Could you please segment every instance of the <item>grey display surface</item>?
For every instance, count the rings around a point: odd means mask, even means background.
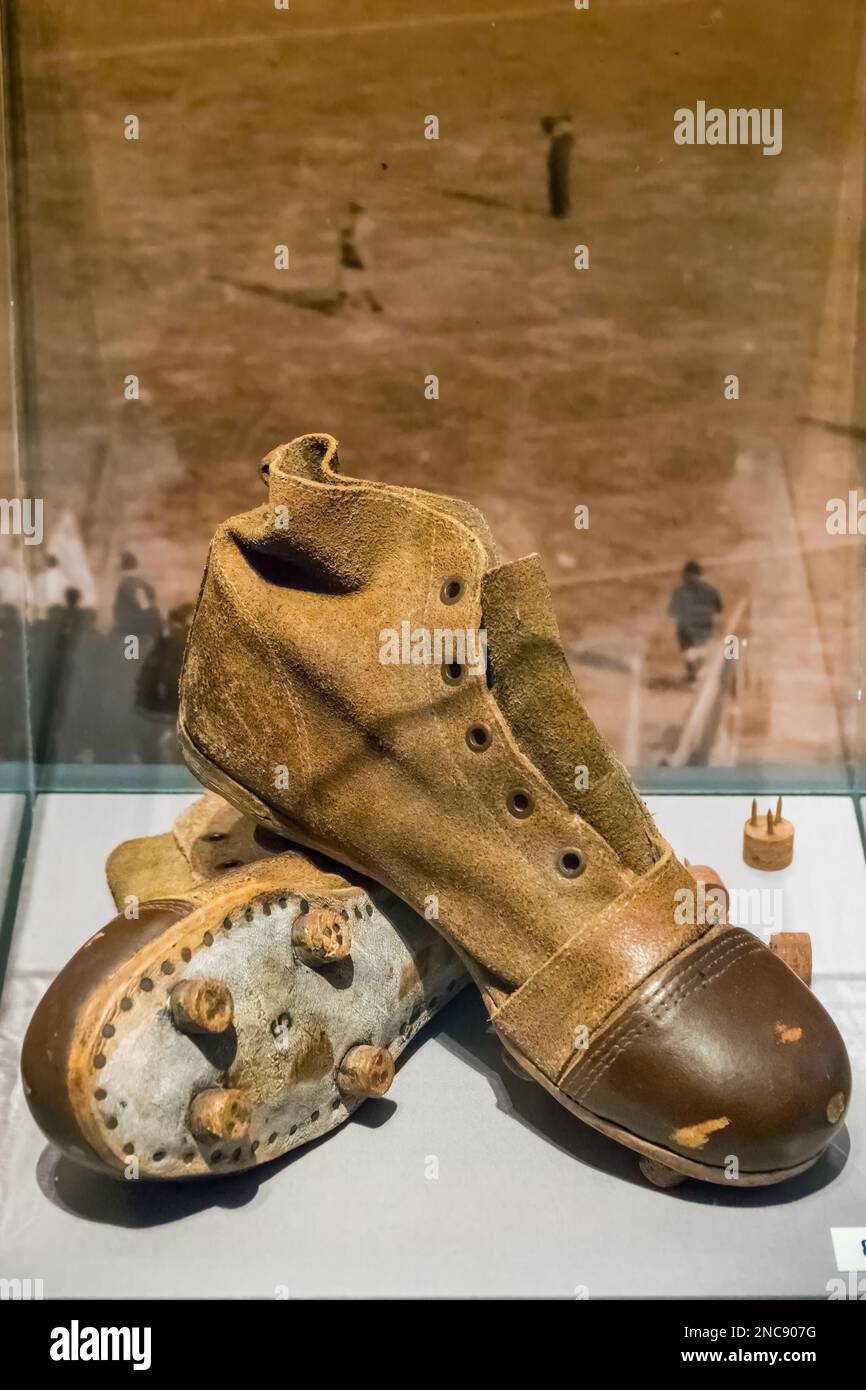
[[[831,1229],[866,1227],[866,870],[852,801],[842,797],[790,797],[784,807],[798,828],[794,864],[780,875],[748,871],[739,854],[746,799],[720,796],[649,798],[660,827],[682,855],[717,868],[731,889],[761,888],[762,921],[741,921],[759,934],[780,928],[812,932],[818,994],[834,1014],[850,1049],[856,1088],[847,1126],[817,1169],[780,1188],[733,1190],[689,1182],[667,1193],[644,1183],[633,1155],[582,1126],[536,1086],[511,1074],[472,990],[465,991],[406,1053],[387,1099],[370,1103],[331,1137],[250,1175],[168,1186],[113,1182],[78,1169],[49,1148],[29,1116],[17,1072],[21,1039],[36,1001],[60,966],[113,912],[103,875],[104,858],[120,839],[165,831],[190,796],[54,795],[39,798],[0,1019],[0,1278],[42,1279],[44,1297],[299,1298],[326,1296],[743,1297],[827,1296],[827,1281],[838,1277]]]

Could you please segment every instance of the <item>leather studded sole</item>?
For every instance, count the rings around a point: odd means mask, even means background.
[[[102,1167],[120,1177],[161,1179],[232,1173],[269,1161],[337,1128],[366,1097],[384,1095],[393,1077],[395,1060],[432,1015],[462,986],[466,978],[455,955],[407,908],[383,889],[373,895],[353,887],[320,896],[267,891],[235,901],[228,912],[222,899],[175,920],[93,989],[80,1012],[67,1065],[69,1095],[79,1130]]]

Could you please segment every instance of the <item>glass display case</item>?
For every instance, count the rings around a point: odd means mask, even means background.
[[[829,8],[801,0],[504,5],[493,0],[189,0],[118,6],[99,0],[11,0],[4,5],[2,286],[10,309],[3,343],[0,496],[0,850],[3,1113],[1,1278],[43,1280],[45,1297],[356,1297],[827,1298],[862,1265],[846,1252],[866,1224],[863,1201],[866,915],[864,846],[864,364],[862,244],[866,89],[866,15],[855,0]],[[177,749],[178,681],[210,540],[219,524],[262,503],[261,458],[309,430],[337,435],[347,475],[465,499],[486,515],[506,561],[541,555],[564,649],[591,716],[632,773],[664,836],[687,862],[712,865],[741,906],[739,924],[768,942],[781,932],[811,939],[813,991],[839,1024],[856,1074],[851,1110],[822,1163],[780,1189],[728,1190],[692,1182],[665,1193],[643,1181],[629,1155],[510,1070],[474,989],[462,991],[411,1044],[377,1123],[364,1111],[329,1140],[248,1172],[174,1183],[113,1182],[57,1154],[30,1118],[19,1078],[20,1044],[37,1003],[64,963],[115,914],[104,865],[118,843],[166,834],[202,792]],[[771,876],[743,859],[744,822],[778,805],[796,841],[792,865]]]
[[[4,303],[10,305],[0,352],[0,523],[0,728],[0,920],[0,980],[5,969],[7,950],[13,927],[18,886],[29,830],[34,784],[34,770],[29,719],[25,619],[25,539],[36,540],[38,533],[38,512],[25,501],[18,446],[17,390],[20,377],[16,332],[17,312],[14,289],[14,248],[10,222],[8,149],[1,151],[4,198],[0,220],[0,273]],[[4,119],[8,119],[8,108],[4,105]]]

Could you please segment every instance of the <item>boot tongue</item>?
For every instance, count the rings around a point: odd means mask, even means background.
[[[585,709],[563,651],[550,594],[539,555],[532,555],[488,571],[482,581],[482,613],[487,635],[489,670],[492,692],[521,749],[570,808],[594,827],[611,844],[627,867],[643,873],[659,858],[665,846],[628,776],[607,745]]]

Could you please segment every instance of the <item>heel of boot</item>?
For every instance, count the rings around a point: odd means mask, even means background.
[[[283,838],[289,837],[302,842],[304,837],[287,822],[278,820],[266,804],[247,789],[230,777],[207,757],[195,743],[183,723],[179,719],[177,727],[178,746],[186,766],[201,785],[226,800],[245,816]]]
[[[370,869],[348,857],[343,850],[311,835],[284,814],[278,814],[257,796],[232,778],[210,760],[195,743],[180,719],[177,726],[178,745],[185,763],[198,782],[207,789],[216,793],[235,807],[240,813],[277,836],[318,852],[368,877],[373,877]]]

